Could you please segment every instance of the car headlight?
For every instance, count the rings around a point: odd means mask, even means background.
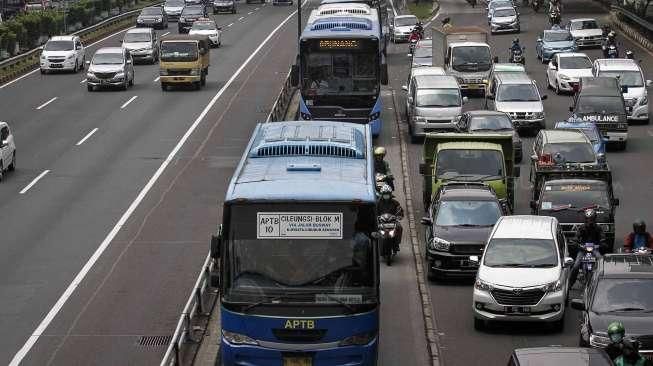
[[[542,287],[542,290],[546,292],[557,292],[562,290],[563,286],[563,282],[559,280],[558,281],[552,282],[547,284]]]
[[[159,22],[162,21],[162,18],[155,18],[155,21]]]
[[[168,70],[164,69],[160,69],[160,75],[163,76],[167,76],[168,74]]]
[[[363,346],[368,344],[376,338],[377,332],[375,331],[368,332],[357,334],[349,337],[339,342],[338,346],[342,347],[347,346]]]
[[[543,111],[541,112],[534,112],[533,114],[534,118],[543,118],[545,117],[545,113]]]
[[[186,18],[182,17],[181,16],[179,20],[182,22],[186,22]]]
[[[250,337],[249,336],[233,332],[227,331],[223,329],[222,331],[222,335],[225,340],[232,344],[239,344],[258,345],[258,342]]]
[[[125,77],[125,73],[123,72],[119,72],[113,77],[116,78],[120,79]]]
[[[626,129],[628,128],[628,124],[626,123],[618,123],[617,128],[622,129]]]
[[[640,106],[646,105],[648,104],[648,100],[647,96],[644,96],[641,100],[640,98],[640,103],[639,101]]]
[[[430,245],[432,249],[440,251],[449,251],[451,243],[448,241],[441,238],[435,237],[430,241]]]
[[[490,82],[486,79],[483,79],[482,82],[483,84],[487,84]]]
[[[191,69],[190,74],[191,75],[199,75],[199,69]]]
[[[413,116],[414,123],[415,122],[422,122],[426,123],[427,121],[428,120],[424,117],[418,116]]]
[[[493,290],[493,286],[491,284],[480,279],[476,279],[474,286],[477,290],[485,291],[489,291]]]
[[[87,78],[95,78],[95,74],[92,72],[87,72]]]
[[[559,74],[560,79],[563,80],[569,80],[571,79],[567,76],[563,74]]]
[[[73,58],[76,56],[73,54],[71,54],[67,56],[66,59],[68,59],[68,60]]]
[[[45,60],[46,58],[46,56],[42,54],[41,53],[40,58],[41,60]]]
[[[602,348],[610,344],[610,340],[607,334],[595,333],[597,334],[594,333],[590,334],[590,346],[597,348]]]

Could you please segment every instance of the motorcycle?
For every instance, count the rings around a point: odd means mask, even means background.
[[[382,187],[387,184],[394,192],[394,183],[393,185],[394,177],[390,174],[386,174],[376,173],[375,176],[376,188],[377,196],[381,190]]]
[[[634,53],[630,50],[626,50],[625,54],[626,58],[630,59],[634,59]]]
[[[615,43],[609,44],[605,43],[602,45],[602,49],[604,57],[605,58],[619,58],[619,52],[617,47]]]
[[[397,240],[401,240],[398,235],[399,218],[396,216],[389,213],[385,213],[378,217],[379,237],[379,246],[381,250],[381,254],[384,258],[388,266],[391,266],[393,258],[396,254],[396,244]]]
[[[418,41],[417,39],[411,39],[409,42],[409,52],[408,52],[411,56],[414,52]]]
[[[418,30],[413,30],[410,36],[409,37],[409,54],[413,54],[417,44],[422,38],[422,33]]]
[[[535,11],[533,12],[538,12],[541,5],[541,2],[538,0],[533,0],[531,4],[532,8]]]
[[[580,246],[580,250],[583,252],[581,260],[581,264],[579,276],[579,280],[584,287],[591,277],[593,271],[596,263],[596,257],[594,253],[595,245],[594,243],[586,243]]]
[[[559,10],[555,10],[555,9],[549,13],[549,18],[550,24],[551,26],[556,25],[560,25],[561,21],[561,15]]]
[[[511,48],[509,50],[510,54],[508,58],[508,62],[511,63],[520,63],[523,65],[525,64],[525,60],[524,53],[525,47],[522,47],[520,50]]]

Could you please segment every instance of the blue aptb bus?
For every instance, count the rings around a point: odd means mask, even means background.
[[[343,121],[371,125],[372,135],[377,136],[381,130],[381,119],[382,103],[380,95],[381,85],[386,85],[388,81],[387,65],[383,51],[385,44],[378,19],[370,19],[366,17],[346,16],[335,16],[331,17],[321,17],[314,22],[306,26],[300,39],[299,46],[298,64],[293,67],[293,84],[299,85],[301,96],[298,116],[303,120],[322,120]]]
[[[222,337],[221,346],[222,365],[326,366],[376,365],[379,325],[379,254],[372,233],[376,232],[375,193],[370,126],[361,124],[323,121],[294,121],[258,124],[229,185],[224,204],[222,225],[211,243],[211,255],[220,262],[221,314]]]

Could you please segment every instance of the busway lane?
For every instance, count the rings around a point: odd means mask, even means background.
[[[553,345],[576,346],[578,341],[577,312],[568,308],[563,333],[555,333],[542,326],[530,324],[517,324],[501,327],[485,332],[474,331],[471,304],[472,282],[451,282],[447,283],[430,283],[429,288],[440,335],[444,363],[448,365],[479,365],[504,364],[513,348]],[[649,125],[630,125],[629,130],[629,142],[625,152],[608,152],[608,160],[613,171],[615,195],[621,199],[621,205],[616,212],[617,247],[635,217],[642,217],[650,221],[650,211],[647,204],[653,197],[653,173],[650,168],[653,151],[650,142],[653,134]],[[555,121],[566,120],[569,116],[568,108],[571,104],[571,97],[567,95],[558,96],[551,90],[546,89],[545,66],[535,56],[535,42],[539,33],[549,25],[544,12],[534,15],[531,9],[520,8],[522,31],[519,35],[509,34],[491,36],[492,51],[505,62],[512,38],[517,37],[526,48],[526,68],[530,76],[538,82],[541,92],[549,96],[544,103],[547,120],[547,128],[553,128]],[[455,25],[480,25],[488,30],[483,7],[472,9],[465,1],[443,0],[438,20],[449,15]],[[421,145],[415,144],[408,147],[411,164],[411,184],[414,194],[413,200],[417,205],[415,215],[420,218],[423,213],[421,202],[422,178],[418,171],[418,163],[421,159]],[[601,21],[607,14],[593,1],[570,1],[565,3],[563,21],[576,17],[595,17]],[[528,163],[521,163],[522,170],[516,194],[516,214],[530,214],[529,204],[531,188],[528,181],[529,169]],[[394,54],[389,57],[392,78],[399,74],[395,89],[405,82],[408,71],[408,60],[405,56],[407,44],[394,46]],[[619,34],[618,38],[624,49],[633,49],[637,59],[642,59],[641,66],[647,79],[653,77],[653,59],[650,54],[641,49]],[[483,109],[481,98],[472,98],[464,110]],[[533,138],[523,136],[525,157],[528,157]],[[599,58],[602,53],[597,49],[583,49],[592,59]],[[400,103],[406,102],[402,94]],[[423,233],[420,237],[423,246]],[[400,110],[403,114],[403,103]]]
[[[79,147],[74,146],[82,135],[87,133],[91,126],[85,128],[70,139],[71,147],[50,164],[51,171],[24,195],[19,197],[17,191],[4,202],[0,221],[4,227],[13,228],[2,243],[3,280],[0,284],[1,311],[0,322],[3,329],[13,329],[12,335],[2,338],[0,360],[8,362],[35,328],[103,238],[180,137],[216,92],[278,23],[290,13],[293,9],[265,7],[266,12],[255,12],[250,19],[258,24],[256,31],[249,32],[246,23],[225,34],[224,44],[234,44],[222,57],[213,57],[214,62],[209,75],[208,87],[199,92],[177,91],[162,93],[157,83],[124,110],[118,108],[132,94],[123,94],[103,122],[105,127],[94,134],[92,138]],[[191,283],[185,283],[174,294],[185,298]],[[200,262],[185,269],[194,277]]]

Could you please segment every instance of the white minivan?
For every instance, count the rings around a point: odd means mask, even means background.
[[[647,123],[649,122],[647,89],[651,84],[651,80],[645,80],[643,73],[638,63],[632,59],[598,59],[594,61],[592,69],[594,76],[599,76],[618,77],[622,88],[623,98],[625,103],[628,120],[638,121]]]
[[[562,329],[564,322],[564,315],[567,298],[567,285],[573,259],[569,257],[567,246],[557,218],[546,216],[516,215],[500,217],[489,238],[480,262],[474,287],[472,308],[474,316],[474,325],[477,330],[483,329],[489,321],[527,321],[552,323],[556,329]]]

